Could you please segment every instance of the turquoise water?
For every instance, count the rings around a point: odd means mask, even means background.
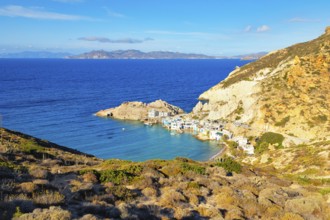
[[[96,111],[116,106],[125,101],[140,101],[149,102],[161,98],[190,112],[196,103],[199,95],[223,79],[237,66],[241,66],[248,62],[237,60],[79,60],[25,59],[0,59],[0,113],[2,117],[2,123],[4,127],[22,132],[88,153],[103,158],[117,158],[138,161],[157,158],[164,159],[170,159],[178,156],[187,157],[198,160],[206,160],[220,150],[215,143],[199,141],[189,134],[175,135],[170,135],[170,132],[158,126],[147,127],[142,124],[99,118],[93,115]]]

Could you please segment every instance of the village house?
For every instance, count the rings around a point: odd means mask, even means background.
[[[222,139],[223,134],[217,130],[211,130],[209,134],[211,140],[217,140],[218,141]]]
[[[154,110],[156,109],[152,109],[148,111],[148,118],[155,118],[159,116],[159,111]]]

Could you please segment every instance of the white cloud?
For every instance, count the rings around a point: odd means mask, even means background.
[[[319,22],[322,20],[318,19],[310,19],[298,17],[294,17],[296,18],[292,18],[288,20],[289,22],[294,23],[302,23],[315,22]]]
[[[253,26],[249,25],[245,27],[244,32],[251,32],[252,31],[252,27]]]
[[[266,25],[263,25],[257,28],[257,32],[266,32],[270,30],[270,27]]]
[[[80,40],[87,41],[91,41],[103,43],[120,43],[131,44],[142,43],[147,41],[151,41],[154,39],[150,38],[146,38],[142,40],[138,39],[129,38],[117,39],[111,39],[104,37],[81,37],[77,39]]]
[[[119,18],[126,18],[126,15],[116,12],[112,10],[107,7],[103,7],[109,16]]]
[[[73,21],[80,20],[94,20],[90,18],[84,16],[65,14],[59,13],[46,11],[41,8],[35,7],[25,7],[17,5],[7,5],[9,6],[0,7],[0,16],[15,17],[21,17],[35,19],[59,20],[69,20]]]

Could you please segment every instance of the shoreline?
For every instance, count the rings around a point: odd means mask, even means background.
[[[224,154],[227,150],[227,146],[225,144],[224,146],[221,150],[220,148],[220,151],[208,159],[208,161],[212,161],[217,159]]]

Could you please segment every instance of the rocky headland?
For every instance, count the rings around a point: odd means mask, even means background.
[[[156,101],[149,103],[145,103],[136,101],[130,102],[125,102],[120,105],[120,106],[103,110],[100,111],[96,113],[96,116],[103,117],[109,117],[117,119],[128,120],[144,121],[144,120],[148,119],[148,112],[152,110],[158,111],[159,112],[166,113],[173,116],[175,115],[184,113],[184,111],[180,108],[170,104],[162,100],[156,100]]]

